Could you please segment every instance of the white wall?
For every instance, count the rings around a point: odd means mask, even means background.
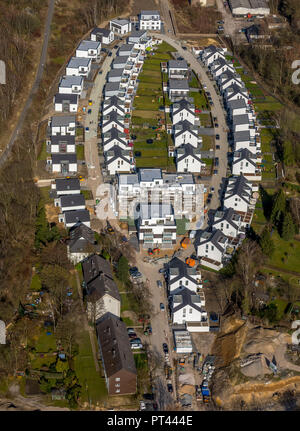
[[[191,173],[200,173],[202,165],[203,164],[190,155],[189,155],[179,162],[177,158],[177,172],[179,172],[184,173],[182,172]]]

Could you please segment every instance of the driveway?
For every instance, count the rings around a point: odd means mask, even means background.
[[[85,151],[85,159],[88,171],[88,177],[86,183],[89,189],[92,191],[94,199],[96,199],[98,186],[103,183],[103,181],[98,152],[98,145],[97,132],[99,119],[98,121],[99,112],[102,100],[102,96],[103,88],[106,82],[106,75],[110,70],[112,62],[116,55],[116,49],[112,49],[112,57],[107,56],[104,61],[101,68],[102,74],[97,75],[90,94],[90,100],[92,100],[92,106],[88,106],[87,109],[91,109],[91,114],[86,114],[84,122],[84,128],[88,127],[90,130],[85,132],[85,141],[84,145]]]
[[[167,35],[160,34],[159,37],[174,47],[183,58],[189,63],[192,70],[199,76],[201,83],[206,85],[207,89],[210,93],[214,104],[211,108],[212,116],[217,118],[219,127],[215,131],[221,138],[215,142],[220,145],[220,149],[216,151],[215,156],[219,158],[218,174],[212,176],[209,182],[209,187],[214,187],[215,191],[212,197],[210,204],[208,205],[208,209],[217,209],[221,204],[218,192],[222,183],[222,178],[226,177],[227,167],[227,154],[229,148],[227,134],[227,127],[224,110],[221,105],[221,100],[214,87],[214,82],[209,79],[204,68],[197,60],[193,54],[188,50],[183,50],[180,42]],[[206,228],[206,217],[205,220],[203,228]]]

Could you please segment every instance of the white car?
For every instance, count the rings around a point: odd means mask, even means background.
[[[146,410],[146,405],[144,401],[140,401],[140,411],[145,410]]]
[[[144,346],[140,343],[132,343],[131,345],[131,349],[133,350],[142,349],[143,347]]]

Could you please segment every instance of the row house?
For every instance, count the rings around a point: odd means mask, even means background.
[[[202,138],[199,134],[199,130],[198,126],[194,125],[187,120],[183,120],[175,124],[174,129],[173,127],[174,133],[174,141],[175,147],[180,147],[178,146],[184,145],[188,143],[194,147],[195,148],[197,148],[200,143],[202,143]]]
[[[242,174],[244,177],[250,181],[261,181],[261,168],[258,166],[261,166],[261,160],[262,162],[261,156],[258,156],[247,149],[243,148],[242,150],[235,151],[233,154],[232,171],[233,175],[238,175]]]
[[[75,115],[70,115],[68,116],[54,116],[49,120],[48,125],[50,131],[49,135],[55,136],[56,135],[62,135],[60,136],[68,135],[75,136],[75,133],[76,119]]]
[[[216,270],[220,270],[228,260],[230,258],[229,251],[227,248],[229,245],[229,240],[227,236],[220,230],[217,229],[213,231],[206,230],[202,232],[197,236],[195,241],[195,245],[197,252],[197,256],[201,258],[201,264],[212,269]]]
[[[229,72],[234,73],[235,71],[233,65],[229,64],[225,59],[221,58],[220,58],[211,63],[209,67],[212,75],[215,80],[222,74],[226,72]]]
[[[75,194],[79,194],[80,192],[80,182],[78,178],[69,178],[65,179],[57,179],[52,183],[51,184],[51,191],[55,196],[59,196]]]
[[[258,190],[255,186],[248,180],[242,175],[237,176],[229,177],[227,186],[225,192],[223,201],[223,205],[224,209],[231,208],[238,212],[243,214],[248,213],[254,210],[256,200],[253,196],[253,192]]]
[[[235,151],[239,151],[243,149],[246,149],[252,153],[255,154],[259,155],[261,152],[261,144],[260,135],[257,133],[252,129],[244,131],[240,131],[233,133],[233,143],[234,149]]]
[[[187,79],[188,77],[188,66],[186,61],[184,60],[169,60],[168,63],[168,75],[169,79],[175,79],[179,78],[180,79]]]
[[[179,101],[172,104],[171,108],[172,120],[173,126],[178,123],[185,121],[187,121],[194,125],[197,123],[197,118],[195,114],[195,105],[187,100],[183,99]]]
[[[137,226],[139,243],[143,248],[151,248],[155,247],[164,248],[173,248],[176,243],[176,223],[172,206],[169,204],[159,204],[147,203],[145,204],[141,203],[139,207],[137,222]]]
[[[125,110],[125,105],[124,101],[120,99],[116,96],[112,96],[114,97],[106,98],[103,102],[102,111],[102,115],[106,115],[110,113],[111,111],[115,111],[120,115],[125,115],[126,111]]]
[[[160,31],[161,29],[161,20],[160,13],[156,10],[142,10],[139,15],[139,29],[142,30],[155,30]]]
[[[124,133],[124,116],[118,115],[119,114],[115,111],[111,111],[110,113],[103,116],[102,119],[102,133],[104,133],[108,131],[113,128],[115,128],[120,132]]]
[[[186,79],[176,79],[172,78],[168,80],[168,83],[167,88],[164,84],[164,91],[168,91],[168,96],[171,101],[174,101],[179,100],[185,97],[188,97],[189,91],[189,87],[188,80]]]
[[[141,52],[145,52],[150,49],[151,49],[153,41],[151,37],[147,35],[147,30],[133,30],[127,40],[128,44],[133,44],[134,48],[141,51]]]
[[[58,197],[54,199],[54,203],[55,207],[60,207],[62,212],[76,210],[84,210],[85,208],[85,200],[84,195],[79,193],[80,194],[74,195],[76,194],[67,195],[63,195]]]
[[[202,290],[203,287],[201,275],[201,272],[196,269],[196,267],[192,268],[183,261],[175,257],[168,264],[168,270],[167,274],[168,280],[167,280],[169,295],[180,294],[183,289],[187,289],[196,294],[197,293]]]
[[[105,164],[110,176],[111,175],[115,175],[118,173],[123,173],[132,172],[135,168],[135,164],[133,156],[132,151],[123,149],[116,145],[108,150],[105,154]]]
[[[232,241],[239,239],[245,239],[245,225],[243,222],[242,216],[232,208],[229,208],[225,210],[219,210],[215,212],[214,217],[213,223],[211,225],[212,231],[219,230]]]
[[[57,153],[76,153],[76,151],[75,136],[67,135],[61,136],[63,135],[57,135],[53,136],[50,136],[46,141],[47,148],[47,152],[52,153],[50,154]]]
[[[64,153],[60,154],[60,153],[55,154],[55,153],[51,155],[51,158],[47,158],[47,165],[50,169],[52,173],[55,173],[63,175],[76,174],[77,172],[77,157],[75,152],[75,154],[69,153]]]
[[[101,251],[97,243],[95,236],[95,232],[91,229],[82,223],[80,223],[70,228],[69,233],[69,239],[67,242],[67,251],[68,259],[75,265],[85,259],[93,253],[98,253]]]
[[[177,172],[192,173],[196,174],[201,172],[202,167],[205,167],[205,163],[201,159],[201,151],[200,146],[196,147],[188,143],[177,148],[176,154],[176,158]]]
[[[57,112],[66,112],[64,113],[70,112],[70,113],[74,112],[76,113],[78,109],[78,100],[79,96],[76,94],[65,94],[57,93],[54,97],[53,101],[55,110]]]
[[[206,66],[209,67],[214,61],[218,59],[222,59],[225,60],[225,54],[227,50],[226,48],[217,47],[213,45],[211,45],[201,51],[199,57]]]
[[[103,151],[106,152],[115,146],[117,146],[124,150],[128,150],[131,148],[128,144],[126,134],[122,132],[121,132],[115,127],[114,127],[102,134]]]
[[[58,219],[60,223],[63,223],[66,228],[69,229],[81,223],[88,227],[90,227],[90,214],[88,210],[84,209],[80,210],[75,210],[67,211],[61,214],[59,214],[59,218]]]
[[[231,84],[233,85],[228,86],[223,94],[225,105],[227,105],[230,101],[243,99],[246,103],[247,104],[249,104],[249,94],[248,90],[244,87],[239,86],[241,85]]]

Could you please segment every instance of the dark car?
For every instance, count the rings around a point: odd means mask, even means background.
[[[135,135],[131,135],[131,139],[134,140],[138,139],[137,138],[137,136]]]
[[[128,335],[130,339],[136,339],[137,335],[136,333],[129,333]]]
[[[218,174],[218,170],[214,170],[213,173],[214,175]]]
[[[187,47],[183,46],[182,47],[183,50],[187,50]]]
[[[135,157],[141,157],[141,152],[139,151],[137,151],[134,153]]]
[[[165,273],[166,272],[165,268],[160,268],[158,272],[161,273]]]
[[[160,310],[163,311],[165,310],[165,307],[163,303],[160,303]]]
[[[136,272],[138,272],[138,268],[137,267],[133,267],[129,269],[129,273],[132,274]]]
[[[214,312],[211,312],[210,315],[210,320],[213,322],[218,322],[218,314]]]
[[[214,124],[215,128],[218,128],[219,127],[218,123],[216,123]]]
[[[164,353],[168,353],[168,345],[165,343],[163,343],[162,347],[163,345],[163,351]]]
[[[167,386],[168,392],[173,393],[173,388],[172,384],[168,383]]]
[[[103,72],[101,69],[99,72],[100,76]]]
[[[111,51],[108,55],[109,57],[112,56],[112,52]]]
[[[216,134],[216,140],[219,140],[220,138],[219,134]]]
[[[147,139],[146,141],[148,144],[152,144],[153,143],[153,139]]]
[[[217,119],[217,117],[213,117],[213,121],[215,122],[219,121]]]
[[[146,401],[147,400],[153,401],[154,399],[154,394],[148,393],[146,394],[144,394],[143,397]]]
[[[218,167],[219,165],[219,159],[217,156],[215,159],[215,166]]]
[[[216,150],[219,150],[220,149],[220,145],[216,145]]]

